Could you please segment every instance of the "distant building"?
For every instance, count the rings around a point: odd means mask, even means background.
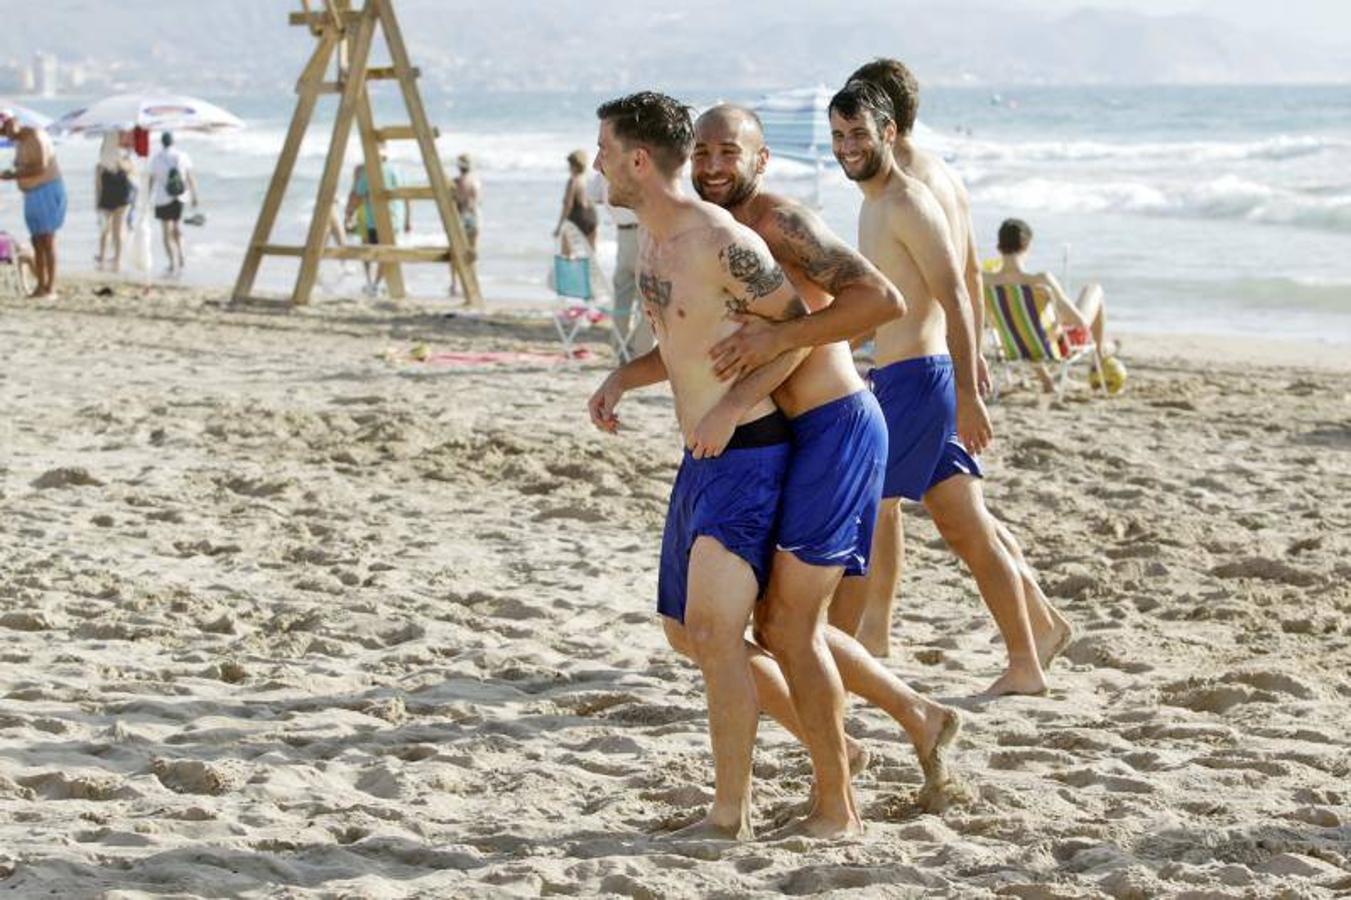
[[[59,89],[59,62],[55,55],[39,51],[34,56],[33,67],[35,92],[44,97],[52,97],[56,95]]]
[[[84,64],[76,63],[66,67],[66,84],[73,91],[79,91],[84,87],[87,81],[87,74]]]
[[[32,91],[33,81],[31,69],[26,65],[12,60],[0,64],[0,93],[28,93]]]

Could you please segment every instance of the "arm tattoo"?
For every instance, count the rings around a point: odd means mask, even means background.
[[[822,239],[821,231],[801,213],[792,209],[775,210],[774,218],[789,248],[806,274],[813,282],[834,296],[869,274],[867,263],[855,252],[838,241],[828,242]]]
[[[663,311],[671,302],[672,282],[668,280],[659,280],[656,275],[649,272],[642,272],[639,277],[639,288],[646,302],[653,304]]]
[[[778,265],[771,262],[767,266],[764,255],[752,249],[736,244],[729,244],[720,253],[720,258],[729,273],[746,287],[750,294],[749,302],[771,294],[781,286],[785,278],[783,271]]]

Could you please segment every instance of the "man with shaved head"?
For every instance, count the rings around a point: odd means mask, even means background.
[[[741,377],[755,353],[754,367],[805,349],[806,356],[771,396],[790,423],[793,451],[783,485],[777,547],[764,600],[756,609],[757,635],[784,671],[796,720],[784,723],[807,744],[816,777],[815,806],[797,828],[811,836],[836,837],[855,833],[862,827],[851,794],[843,721],[844,687],[887,710],[906,729],[925,771],[927,788],[940,788],[944,779],[941,752],[960,726],[956,713],[917,694],[878,663],[851,635],[824,625],[825,612],[843,576],[867,572],[886,456],[886,432],[881,411],[853,364],[847,340],[905,314],[905,303],[896,288],[869,262],[837,238],[814,213],[795,200],[763,191],[762,178],[769,154],[758,117],[743,106],[721,105],[708,110],[697,122],[690,170],[699,197],[724,208],[761,237],[812,313],[760,330],[764,317],[739,315],[744,328],[713,346],[712,355],[720,378]],[[695,432],[712,435],[708,453],[721,452],[720,436],[743,412],[740,404],[759,399],[732,389]],[[762,695],[761,705],[772,712],[784,705]]]

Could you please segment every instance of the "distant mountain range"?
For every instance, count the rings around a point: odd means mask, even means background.
[[[1344,48],[1320,47],[1276,35],[1250,33],[1202,15],[1161,17],[1092,8],[1055,16],[1007,2],[938,3],[933,0],[856,0],[828,14],[807,0],[685,0],[675,5],[626,0],[398,0],[398,11],[416,62],[438,86],[459,89],[621,89],[638,85],[735,90],[837,82],[859,62],[877,55],[899,56],[929,83],[1013,84],[1330,82],[1351,80],[1351,58]],[[28,60],[38,49],[54,53],[64,61],[81,61],[93,83],[110,86],[164,85],[217,94],[291,86],[313,42],[305,29],[287,27],[286,13],[300,5],[270,0],[47,0],[23,6],[0,30],[0,59]]]

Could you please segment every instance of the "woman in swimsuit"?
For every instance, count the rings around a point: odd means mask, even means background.
[[[598,215],[594,204],[587,195],[584,177],[588,163],[588,157],[584,150],[578,149],[569,154],[566,159],[571,173],[565,190],[559,222],[554,231],[554,237],[562,237],[564,257],[571,255],[566,237],[561,235],[564,222],[571,222],[583,234],[594,254],[598,227]]]

